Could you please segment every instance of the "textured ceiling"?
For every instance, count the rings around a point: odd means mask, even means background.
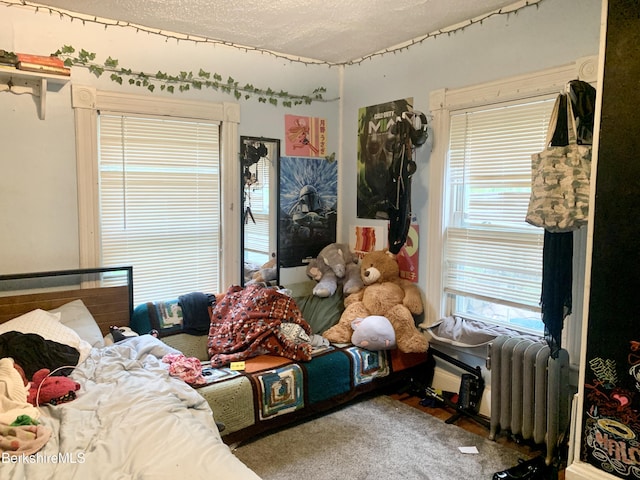
[[[357,60],[376,52],[405,43],[413,39],[463,22],[513,4],[514,0],[334,0],[105,0],[44,0],[38,4],[112,20],[118,20],[165,31],[199,36],[240,45],[268,50],[283,54],[339,64]]]

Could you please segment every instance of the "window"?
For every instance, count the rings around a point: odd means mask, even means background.
[[[597,74],[597,57],[587,57],[563,66],[469,87],[432,91],[430,98],[434,146],[430,159],[427,264],[428,280],[425,287],[426,304],[425,326],[451,314],[509,325],[518,330],[541,333],[543,328],[539,311],[541,284],[543,231],[524,222],[529,199],[531,172],[530,156],[543,148],[550,114],[556,97],[573,78],[594,82]],[[573,363],[579,359],[586,252],[586,228],[574,232],[573,313],[565,321],[563,346],[568,349]]]
[[[104,266],[133,265],[135,281],[134,302],[139,303],[152,300],[174,298],[178,295],[194,291],[219,292],[220,194],[219,129],[218,123],[187,120],[109,114],[101,112],[99,116],[99,180],[102,262]]]
[[[544,329],[539,312],[542,262],[543,230],[524,223],[530,192],[531,170],[531,154],[543,149],[555,96],[519,102],[451,112],[449,150],[446,174],[448,206],[444,245],[445,279],[444,291],[449,296],[451,312],[466,317],[476,318],[538,332]]]
[[[72,97],[75,114],[78,197],[80,268],[114,265],[133,265],[135,304],[178,296],[192,291],[219,292],[221,285],[240,284],[241,262],[239,235],[241,218],[238,209],[241,196],[238,132],[239,104],[229,102],[221,103],[181,100],[154,95],[137,95],[97,90],[92,87],[73,84]]]

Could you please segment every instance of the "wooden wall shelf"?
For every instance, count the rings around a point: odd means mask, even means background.
[[[70,77],[59,75],[46,74],[34,72],[30,72],[11,68],[0,67],[0,92],[12,92],[18,94],[22,94],[27,93],[39,98],[38,115],[41,120],[45,119],[46,109],[46,101],[47,89],[49,84],[62,86],[70,81]]]

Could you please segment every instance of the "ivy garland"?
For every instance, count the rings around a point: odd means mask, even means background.
[[[160,90],[174,93],[176,89],[180,92],[196,89],[209,88],[232,95],[238,100],[242,98],[247,99],[257,96],[260,103],[269,103],[276,106],[280,103],[285,107],[292,107],[293,105],[310,104],[314,101],[329,101],[322,98],[326,90],[323,86],[316,88],[311,95],[296,95],[282,90],[277,92],[269,88],[265,90],[257,88],[250,84],[240,86],[239,82],[230,77],[224,82],[222,76],[217,73],[211,73],[201,69],[197,73],[181,71],[178,76],[159,71],[155,75],[120,67],[118,60],[108,57],[102,65],[95,62],[96,54],[82,49],[77,52],[74,47],[66,45],[53,54],[63,59],[66,67],[78,66],[86,68],[99,78],[106,72],[110,72],[110,80],[122,85],[126,77],[129,84],[144,88],[152,92],[159,86]]]

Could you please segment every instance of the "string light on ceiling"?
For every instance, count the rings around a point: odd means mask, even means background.
[[[421,44],[428,40],[444,35],[450,36],[478,24],[482,24],[487,19],[498,16],[509,16],[529,7],[537,7],[545,0],[523,0],[508,7],[502,8],[474,18],[446,29],[441,29],[413,39],[403,44],[392,47],[370,54],[358,59],[335,63],[293,56],[255,47],[240,45],[227,41],[192,35],[163,31],[124,21],[112,20],[76,13],[61,9],[29,2],[25,0],[0,0],[0,5],[32,8],[36,13],[47,12],[51,15],[57,14],[61,19],[68,19],[72,22],[79,21],[84,25],[88,22],[101,25],[106,29],[110,27],[133,29],[137,32],[142,32],[164,37],[165,41],[188,42],[196,44],[209,44],[226,46],[245,52],[256,52],[297,63],[309,65],[322,65],[330,67],[346,65],[357,65],[374,58],[397,53]]]

